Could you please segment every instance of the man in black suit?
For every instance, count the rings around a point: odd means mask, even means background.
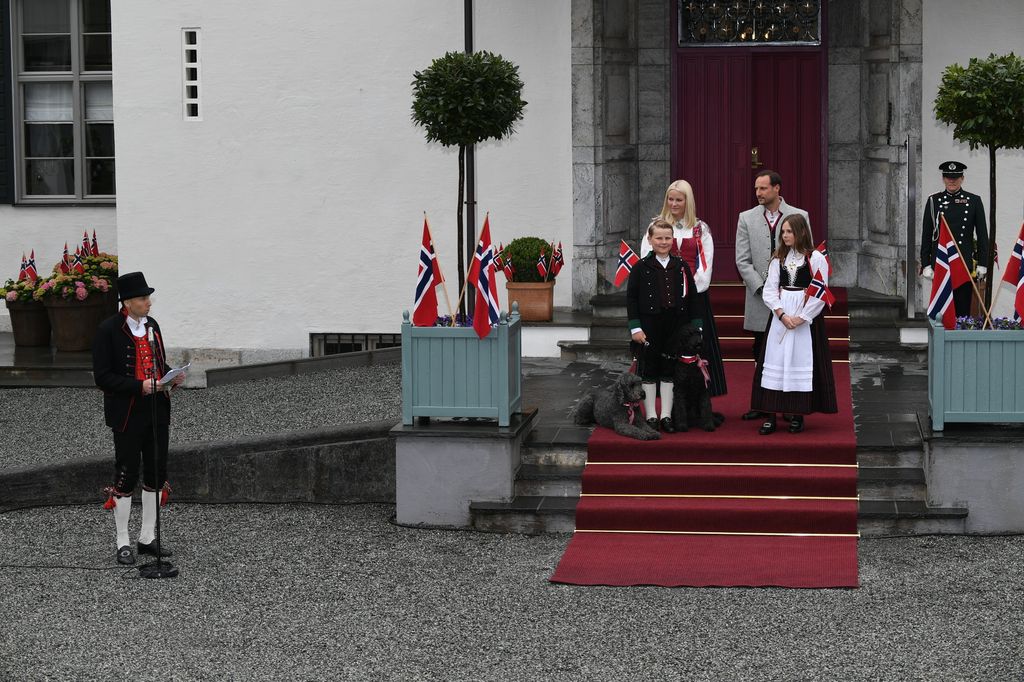
[[[106,425],[112,429],[115,451],[115,483],[104,490],[109,495],[105,507],[114,511],[117,534],[117,562],[132,565],[136,560],[130,544],[128,529],[132,496],[139,477],[140,461],[143,472],[142,525],[137,544],[139,554],[157,555],[155,532],[157,490],[161,491],[161,504],[165,504],[170,490],[166,482],[166,465],[169,436],[170,408],[170,391],[185,382],[183,373],[164,385],[158,382],[169,369],[162,335],[158,323],[148,316],[151,307],[150,294],[154,292],[140,271],[118,277],[118,291],[122,306],[120,311],[100,324],[93,344],[93,368],[95,384],[104,391],[104,412]],[[170,552],[162,548],[159,556],[170,556]]]
[[[924,213],[920,256],[919,273],[927,279],[932,279],[938,233],[939,215],[944,216],[969,272],[979,280],[987,275],[988,239],[985,214],[981,197],[963,190],[962,186],[966,165],[956,161],[946,161],[939,166],[945,186],[944,190],[928,197]],[[953,290],[954,313],[959,317],[969,315],[973,288],[972,283],[968,282]]]

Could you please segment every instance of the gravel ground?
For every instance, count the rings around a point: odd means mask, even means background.
[[[173,396],[171,444],[261,435],[280,431],[328,427],[367,421],[401,420],[400,364],[394,364],[326,371],[292,377],[260,380],[198,390],[177,391]],[[101,393],[96,389],[70,388],[0,389],[0,465],[0,469],[61,463],[74,459],[113,455],[110,429],[104,425]]]
[[[390,524],[391,506],[174,505],[166,512],[165,539],[182,574],[174,580],[148,581],[114,566],[110,516],[94,506],[43,508],[0,514],[0,679],[141,679],[657,680],[672,679],[787,680],[1020,680],[1024,674],[1024,625],[1021,620],[1024,537],[927,537],[862,540],[860,590],[584,588],[546,582],[568,541],[567,534],[534,537],[407,529]],[[11,565],[75,564],[107,570],[16,568]],[[80,538],[77,554],[57,552],[54,539]]]

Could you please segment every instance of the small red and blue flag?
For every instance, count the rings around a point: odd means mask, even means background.
[[[619,287],[627,280],[633,267],[640,259],[624,240],[621,240],[618,261],[614,283],[614,286]]]

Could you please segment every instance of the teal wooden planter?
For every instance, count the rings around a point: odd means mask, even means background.
[[[403,424],[411,425],[415,417],[480,417],[497,419],[499,426],[509,426],[511,415],[521,411],[521,323],[516,305],[510,315],[502,312],[500,322],[485,339],[479,339],[473,328],[445,327],[416,327],[411,324],[408,310],[403,314],[402,335],[402,378]]]
[[[928,393],[933,431],[942,431],[946,422],[1024,422],[1024,330],[945,330],[941,324],[930,320],[929,334]]]

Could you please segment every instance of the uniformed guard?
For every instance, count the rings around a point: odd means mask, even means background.
[[[945,187],[943,191],[929,196],[924,211],[920,256],[919,273],[929,280],[932,276],[938,235],[938,221],[940,215],[944,216],[968,269],[977,280],[984,279],[987,273],[988,238],[985,214],[981,197],[963,190],[962,186],[966,165],[957,161],[946,161],[939,165]],[[955,312],[958,317],[969,315],[973,285],[969,282],[955,289],[953,297]]]

